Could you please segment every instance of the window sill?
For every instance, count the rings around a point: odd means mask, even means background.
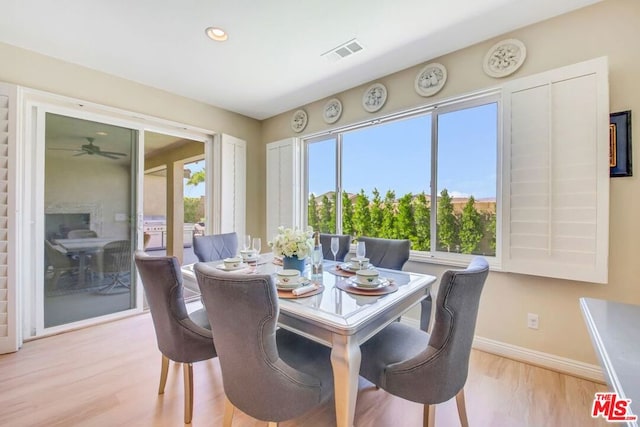
[[[476,255],[456,254],[447,254],[443,256],[439,253],[434,255],[427,252],[419,251],[411,251],[409,261],[412,262],[427,264],[431,264],[455,267],[466,268],[471,261]],[[496,256],[485,256],[485,258],[489,264],[491,271],[501,271],[501,266]]]

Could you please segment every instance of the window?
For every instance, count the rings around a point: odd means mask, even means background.
[[[446,257],[452,254],[481,254],[494,257],[496,250],[496,207],[498,127],[498,104],[495,96],[407,113],[331,134],[322,135],[306,140],[307,224],[322,232],[412,240],[412,249]]]

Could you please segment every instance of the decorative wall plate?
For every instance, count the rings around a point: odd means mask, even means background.
[[[306,127],[308,119],[307,113],[303,110],[298,110],[294,112],[291,121],[291,127],[293,131],[298,133],[302,131]]]
[[[368,112],[375,112],[381,109],[385,103],[387,98],[387,89],[383,84],[379,83],[375,83],[367,88],[363,94],[362,103],[363,108]]]
[[[437,93],[444,87],[447,77],[447,70],[442,64],[436,63],[431,63],[422,68],[416,77],[414,86],[417,93],[422,96],[431,96]]]
[[[526,57],[526,49],[524,44],[520,41],[516,39],[508,39],[499,42],[492,46],[484,57],[483,66],[485,73],[492,77],[499,78],[508,76],[518,70],[524,62]]]
[[[342,113],[342,106],[341,102],[337,98],[333,98],[328,101],[324,106],[323,115],[324,121],[329,124],[335,123],[340,117]]]

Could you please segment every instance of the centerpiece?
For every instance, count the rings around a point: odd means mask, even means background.
[[[286,228],[282,226],[278,228],[278,233],[269,244],[275,255],[283,256],[283,269],[296,269],[303,273],[306,257],[310,255],[313,249],[313,230],[310,226],[305,230],[300,230],[296,228]]]

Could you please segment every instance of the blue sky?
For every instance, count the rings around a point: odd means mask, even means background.
[[[383,194],[389,189],[393,189],[398,197],[410,192],[414,194],[422,192],[429,193],[431,153],[431,115],[427,114],[345,133],[343,137],[343,189],[353,193],[363,189],[369,196],[375,186]],[[439,134],[438,155],[438,192],[446,187],[451,195],[467,196],[472,195],[477,199],[491,197],[496,198],[496,131],[497,105],[494,103],[438,115]],[[317,195],[335,189],[335,145],[332,140],[309,144],[309,191]]]
[[[205,193],[205,184],[201,183],[195,186],[186,184],[188,180],[184,178],[184,197],[202,197]],[[196,172],[204,169],[205,163],[204,159],[196,162],[185,164],[185,169],[190,169],[192,174]]]

